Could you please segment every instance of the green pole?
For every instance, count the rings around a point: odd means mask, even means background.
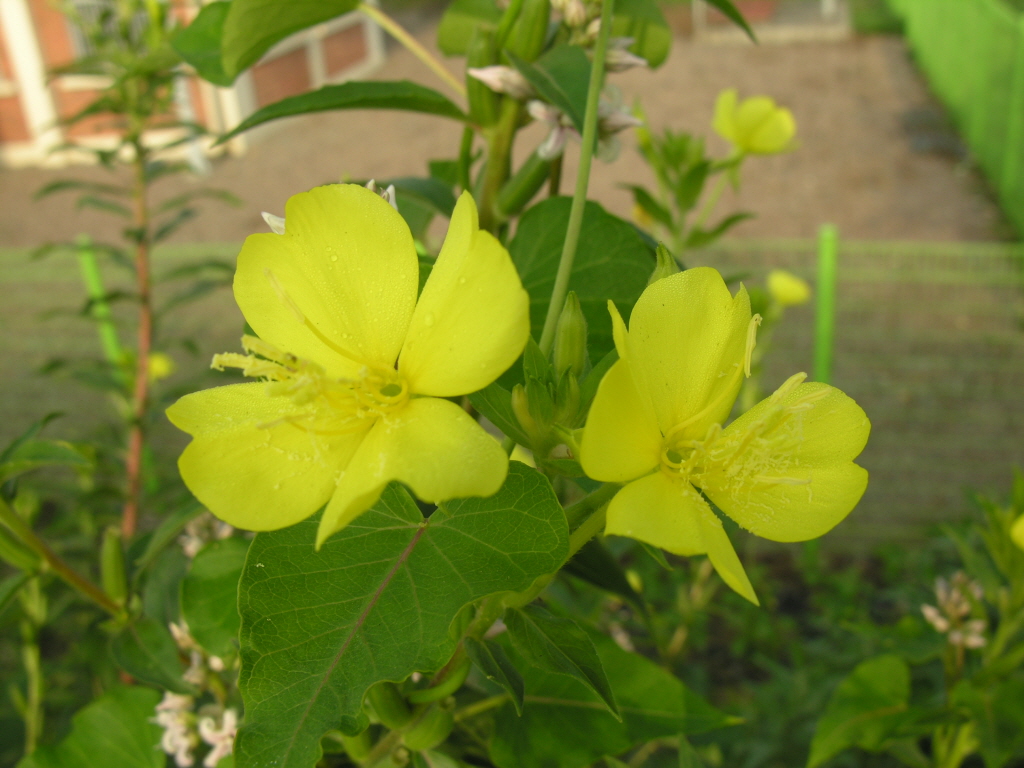
[[[814,362],[814,380],[825,383],[830,382],[833,354],[835,309],[836,279],[838,255],[838,231],[834,225],[826,224],[819,229],[818,244],[818,271],[817,275]]]
[[[98,332],[105,357],[115,368],[122,364],[123,352],[117,334],[96,259],[91,239],[86,235],[82,235],[76,241],[78,258],[82,276],[91,305],[91,313],[98,325]]]

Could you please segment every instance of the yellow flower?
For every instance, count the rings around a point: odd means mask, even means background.
[[[1024,514],[1022,514],[1014,523],[1011,529],[1010,535],[1015,544],[1024,551]]]
[[[783,307],[796,306],[806,303],[810,299],[811,289],[807,282],[787,271],[777,269],[769,272],[767,279],[768,290],[775,302]]]
[[[755,593],[718,518],[704,497],[745,528],[762,537],[781,542],[803,541],[824,534],[851,512],[866,488],[867,472],[852,462],[866,444],[870,425],[862,409],[841,391],[820,383],[803,383],[804,373],[791,377],[779,390],[723,429],[749,367],[759,316],[752,315],[744,288],[733,298],[717,270],[697,267],[657,281],[646,289],[634,307],[628,329],[610,303],[618,359],[601,382],[583,431],[580,460],[583,468],[592,479],[625,484],[609,504],[605,533],[632,537],[680,555],[707,554],[725,582],[755,604]]]
[[[418,262],[411,233],[400,215],[382,198],[357,185],[330,185],[292,197],[287,203],[284,234],[252,234],[242,248],[234,281],[234,297],[257,337],[242,338],[247,354],[218,354],[213,366],[241,368],[246,375],[264,380],[204,390],[184,397],[167,411],[171,422],[194,437],[178,461],[183,480],[199,500],[221,519],[248,530],[274,530],[303,520],[326,503],[317,536],[317,546],[376,502],[384,486],[393,479],[406,483],[419,498],[430,502],[496,493],[506,477],[507,459],[501,447],[462,408],[447,399],[485,388],[516,360],[529,335],[528,300],[508,253],[493,236],[479,229],[476,205],[467,193],[458,200],[443,248],[417,302]]]
[[[737,89],[728,89],[718,95],[713,123],[714,130],[734,145],[738,151],[744,154],[774,154],[786,151],[791,147],[796,131],[796,123],[790,110],[776,105],[774,100],[766,96],[756,96],[739,103]]]
[[[155,352],[150,355],[148,363],[148,377],[151,382],[157,382],[171,376],[176,371],[176,366],[173,359],[165,353]]]

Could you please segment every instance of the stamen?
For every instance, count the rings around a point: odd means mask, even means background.
[[[762,317],[758,314],[754,314],[751,319],[748,325],[744,357],[744,368],[745,376],[749,378],[751,375],[752,353],[756,345],[756,335],[757,329],[762,321]]]

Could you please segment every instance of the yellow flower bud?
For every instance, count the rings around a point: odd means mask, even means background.
[[[1017,518],[1011,529],[1011,537],[1015,544],[1023,550],[1024,550],[1024,513],[1021,516]]]
[[[164,353],[157,352],[151,354],[149,358],[148,374],[150,382],[156,382],[171,376],[175,372],[176,366],[173,359]]]
[[[776,104],[774,100],[766,96],[756,96],[739,102],[736,88],[722,91],[717,100],[713,125],[715,131],[734,145],[738,151],[744,154],[774,154],[784,152],[791,148],[796,131],[796,123],[791,111]]]
[[[643,230],[647,231],[651,231],[655,223],[653,217],[638,203],[634,203],[631,212],[631,217],[636,225]]]
[[[802,279],[784,270],[772,270],[767,277],[767,287],[774,301],[784,307],[802,305],[810,299],[811,291],[809,284]]]

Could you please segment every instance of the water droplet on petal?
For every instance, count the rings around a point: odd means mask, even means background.
[[[424,317],[424,322],[426,326],[431,327],[434,325],[435,319],[432,313],[427,313]]]
[[[458,284],[465,284],[467,281],[465,277],[460,277],[458,282],[460,283]]]

